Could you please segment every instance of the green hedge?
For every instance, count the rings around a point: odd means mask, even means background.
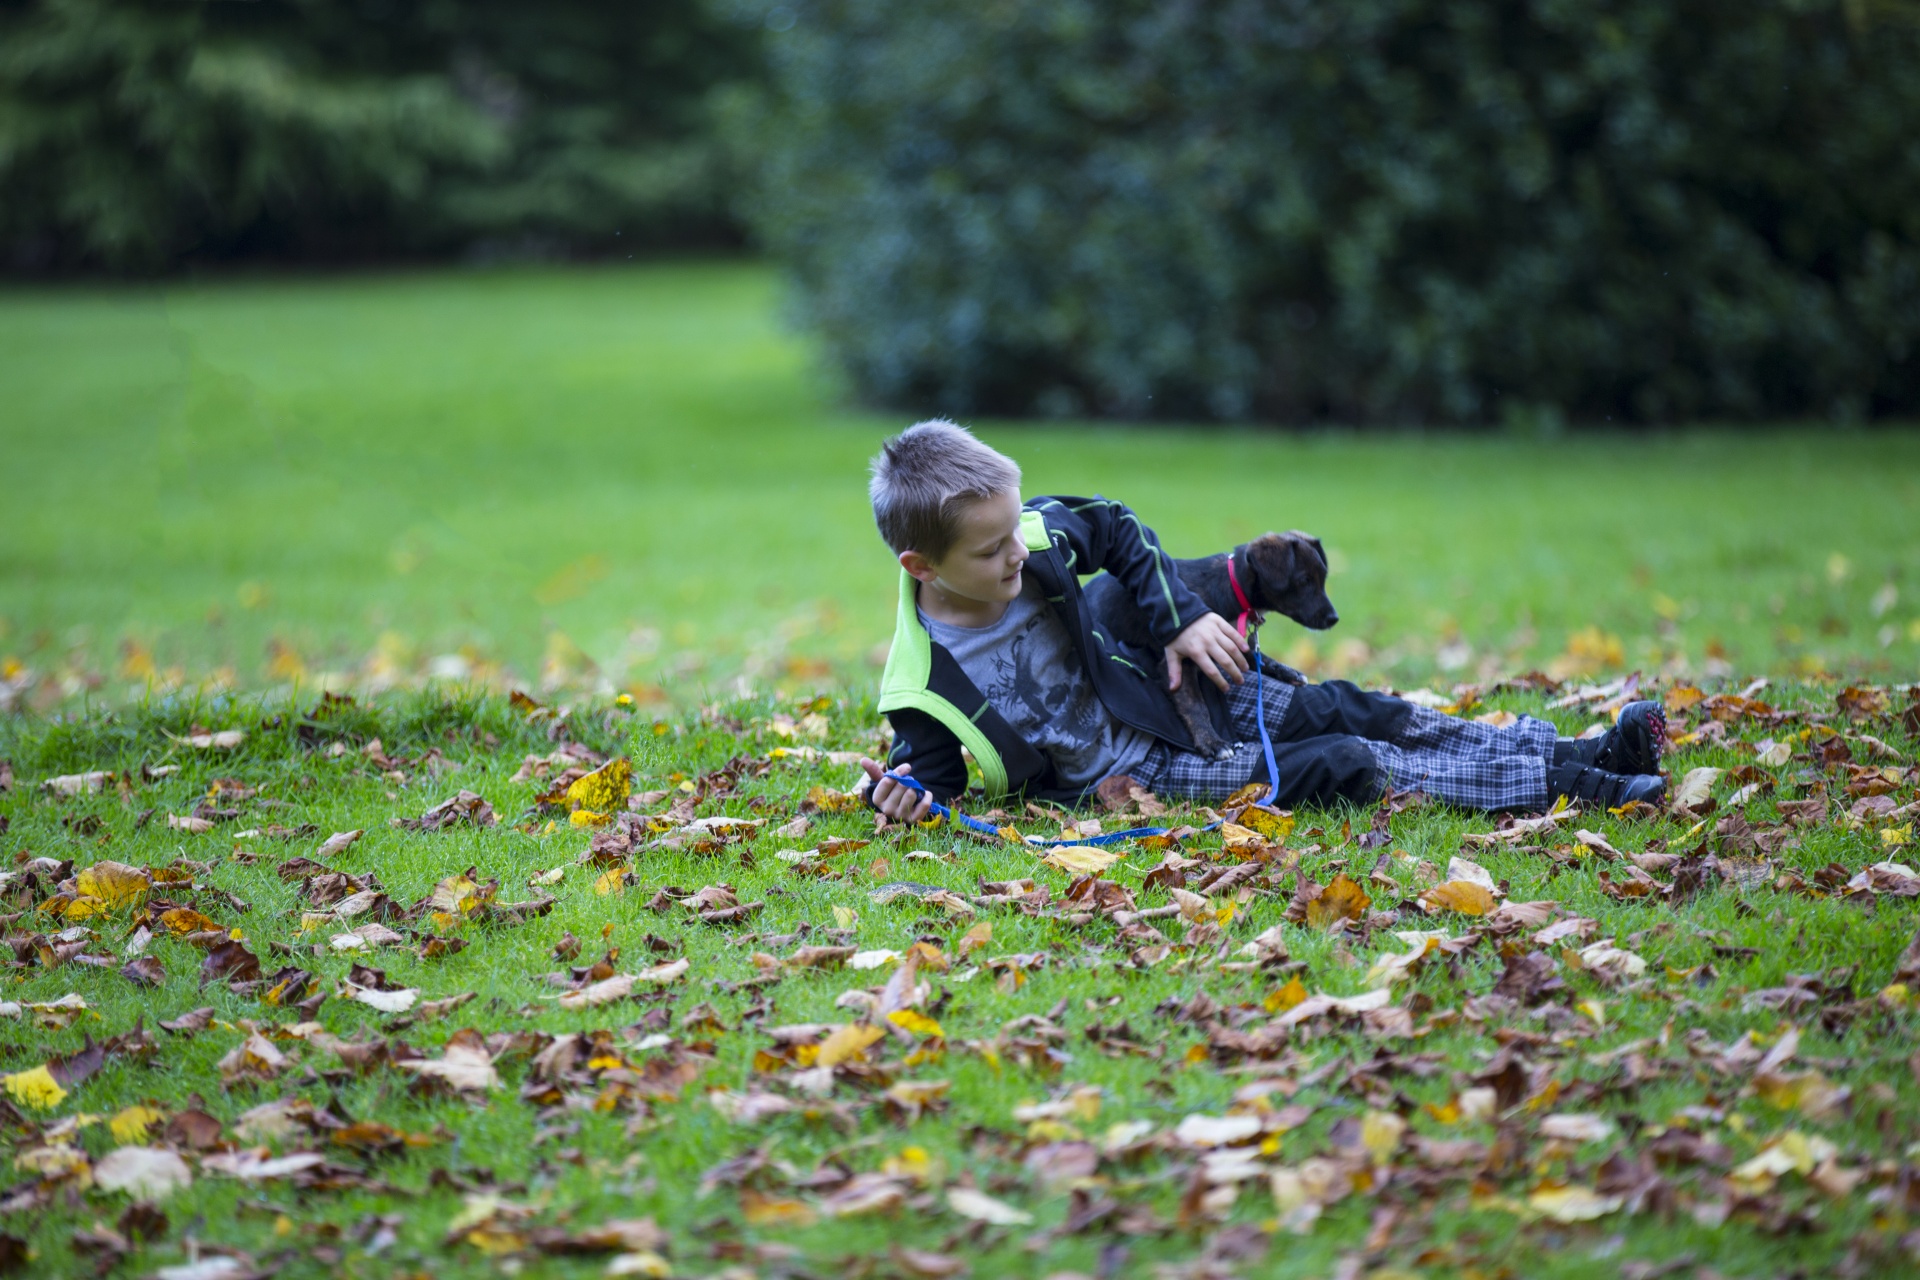
[[[1920,411],[1920,4],[1905,0],[925,0],[792,0],[793,24],[768,42],[778,92],[759,131],[769,144],[755,218],[765,239],[792,264],[800,305],[867,399],[908,411],[1363,422],[1632,421],[1808,415],[1861,418]]]
[[[0,0],[0,268],[158,270],[192,260],[253,256],[311,260],[494,249],[598,250],[739,237],[727,203],[735,183],[713,130],[713,99],[759,73],[757,31],[695,4],[607,4],[592,0],[248,0]]]

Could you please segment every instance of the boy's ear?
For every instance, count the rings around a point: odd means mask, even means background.
[[[915,550],[907,550],[898,553],[898,560],[903,569],[918,581],[930,582],[938,576],[938,571],[927,557]]]

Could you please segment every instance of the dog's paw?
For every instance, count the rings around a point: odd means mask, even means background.
[[[1260,670],[1285,685],[1303,685],[1308,682],[1308,678],[1282,662],[1278,662],[1261,653]]]

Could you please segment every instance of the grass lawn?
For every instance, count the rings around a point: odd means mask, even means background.
[[[980,425],[1025,465],[1029,492],[1103,492],[1134,504],[1182,555],[1297,526],[1326,540],[1343,624],[1320,638],[1278,622],[1266,642],[1299,666],[1477,697],[1468,713],[1544,713],[1575,733],[1606,713],[1581,684],[1636,670],[1678,710],[1674,780],[1715,768],[1692,812],[1578,815],[1527,830],[1441,809],[1300,811],[1250,846],[1190,833],[1178,855],[1135,841],[1098,880],[942,828],[881,833],[839,800],[880,730],[870,693],[895,579],[864,508],[863,461],[898,418],[845,410],[779,315],[769,272],[728,263],[0,293],[0,432],[10,479],[0,550],[0,903],[12,965],[0,990],[1,1274],[346,1277],[495,1275],[1414,1277],[1896,1275],[1920,1266],[1915,829],[1920,586],[1920,435],[1811,429],[1525,439]],[[632,761],[634,799],[597,828],[536,797],[601,758]],[[1486,916],[1421,903],[1480,866],[1509,905]],[[404,828],[465,789],[488,802],[496,824]],[[1060,835],[1060,815],[1009,813],[1026,834]],[[1536,666],[1568,683],[1499,683]]]
[[[758,266],[723,263],[608,270],[532,270],[0,293],[0,431],[11,481],[0,548],[0,653],[37,679],[32,702],[93,690],[118,702],[153,678],[192,685],[212,675],[252,688],[332,675],[373,682],[436,670],[518,678],[585,676],[589,659],[611,685],[693,702],[748,676],[803,688],[827,669],[858,678],[890,625],[893,578],[864,506],[863,463],[898,417],[843,410],[801,343],[779,325],[775,280]],[[1912,671],[1920,645],[1920,435],[1819,429],[1517,440],[1501,436],[1280,434],[984,423],[984,434],[1023,461],[1029,493],[1100,491],[1135,505],[1179,554],[1205,554],[1269,528],[1307,528],[1329,546],[1343,624],[1307,651],[1302,631],[1270,640],[1318,671],[1366,671],[1409,682],[1506,674],[1561,658],[1571,667],[1861,674]]]
[[[0,1256],[39,1276],[205,1264],[200,1276],[580,1275],[767,1276],[1593,1276],[1676,1262],[1687,1275],[1896,1275],[1920,1261],[1914,984],[1917,883],[1894,872],[1851,892],[1846,880],[1909,847],[1917,714],[1900,696],[1858,722],[1838,712],[1831,687],[1777,687],[1760,708],[1724,697],[1676,717],[1675,777],[1719,765],[1704,817],[1587,815],[1481,847],[1494,821],[1438,809],[1301,811],[1277,845],[1233,852],[1214,833],[1186,837],[1183,864],[1148,879],[1163,851],[1126,844],[1099,900],[1070,901],[1077,878],[1022,848],[923,829],[876,834],[864,813],[832,811],[856,770],[819,753],[871,748],[875,716],[861,700],[749,701],[661,722],[599,699],[562,720],[500,700],[391,695],[378,706],[182,705],[9,731],[7,933],[14,957],[0,1029],[12,1182],[0,1211]],[[624,751],[636,766],[632,849],[534,798],[584,750]],[[1532,917],[1425,912],[1417,900],[1464,855]],[[462,788],[486,798],[498,825],[398,829]],[[1287,921],[1291,902],[1345,872],[1372,900]],[[643,975],[607,1004],[554,985]],[[1492,692],[1477,709],[1545,710],[1542,692]],[[225,751],[180,741],[196,724],[247,735]],[[1041,892],[1023,903],[983,897],[983,882],[1021,879]],[[42,785],[85,770],[113,770],[92,795]],[[1114,912],[1176,906],[1181,885],[1194,916],[1128,921]],[[901,879],[949,891],[947,899],[872,896]],[[684,826],[690,813],[760,822],[719,833]],[[1444,940],[1399,982],[1379,962],[1426,948]],[[1863,733],[1888,744],[1902,763],[1878,774]],[[1327,1009],[1312,998],[1372,994],[1379,1008]],[[1553,711],[1568,732],[1590,723],[1592,704]],[[541,780],[513,775],[571,742]],[[1025,813],[1025,832],[1058,836],[1058,820]]]

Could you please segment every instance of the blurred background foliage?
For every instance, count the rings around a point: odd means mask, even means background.
[[[794,0],[797,22],[769,46],[777,94],[759,226],[801,283],[804,312],[870,399],[916,411],[1393,423],[1498,421],[1549,433],[1566,418],[1613,423],[1786,415],[1859,418],[1920,409],[1920,7],[1907,0],[1160,0]]]
[[[629,246],[739,243],[730,195],[739,187],[716,140],[714,104],[760,68],[755,29],[696,5],[610,4],[587,0],[418,0],[0,0],[0,257],[16,272],[90,270],[144,272],[230,259],[330,262],[451,254],[514,257],[630,253]]]
[[[795,311],[864,403],[909,413],[1366,423],[1496,423],[1544,436],[1567,424],[1911,416],[1920,393],[1920,0],[920,0],[709,0],[673,5],[454,0],[0,0],[0,267],[17,275],[169,272],[228,262],[335,263],[403,259],[608,258],[755,242],[789,271]]]

